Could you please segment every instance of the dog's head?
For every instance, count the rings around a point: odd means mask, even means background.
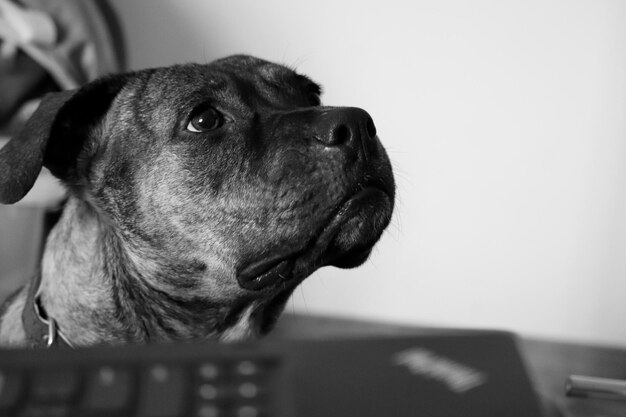
[[[274,312],[261,319],[270,323],[296,285],[321,266],[332,265],[344,268],[362,265],[390,220],[394,203],[394,183],[391,167],[370,115],[360,108],[320,106],[320,87],[308,78],[285,67],[248,56],[233,56],[205,65],[185,65],[147,70],[101,79],[75,91],[47,96],[20,134],[0,151],[0,203],[14,203],[26,194],[44,165],[68,187],[71,196],[85,202],[128,244],[129,258],[171,269],[165,282],[151,283],[159,288],[223,300],[239,300],[242,305],[256,301]]]

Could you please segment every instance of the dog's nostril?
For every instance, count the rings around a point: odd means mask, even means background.
[[[374,138],[376,135],[377,131],[373,121],[371,117],[368,117],[368,119],[366,123],[366,126],[369,139],[370,138]]]
[[[331,142],[335,145],[347,142],[350,139],[351,135],[350,129],[345,125],[341,124],[334,129],[332,133],[332,138]]]

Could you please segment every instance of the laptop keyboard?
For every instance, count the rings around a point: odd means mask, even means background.
[[[228,357],[210,356],[191,363],[151,361],[140,366],[106,362],[71,365],[65,363],[63,367],[43,369],[36,367],[29,369],[13,369],[6,365],[0,371],[0,416],[33,417],[105,416],[144,417],[265,417],[279,415],[272,410],[272,392],[281,376],[281,363],[278,357],[263,356],[229,355]]]
[[[501,332],[471,332],[463,331],[419,336],[356,338],[325,340],[268,340],[238,344],[197,343],[107,346],[74,349],[22,350],[0,349],[0,417],[416,417],[541,417],[543,413],[517,348],[515,336]],[[448,381],[462,379],[475,372],[483,376],[480,383],[462,392],[452,389]],[[406,359],[408,353],[413,353],[411,361],[398,361],[399,355]]]

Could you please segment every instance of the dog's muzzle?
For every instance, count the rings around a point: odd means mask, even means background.
[[[349,107],[323,108],[316,111],[304,110],[293,117],[302,117],[309,128],[307,135],[328,150],[341,153],[345,170],[350,172],[352,187],[346,191],[341,201],[313,240],[304,249],[249,263],[236,274],[241,288],[255,291],[295,285],[319,267],[327,265],[349,268],[361,265],[369,256],[372,248],[390,221],[394,202],[395,187],[390,164],[377,136],[376,128],[370,115],[364,109]]]

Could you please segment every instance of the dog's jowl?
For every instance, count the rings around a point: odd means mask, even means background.
[[[366,111],[353,107],[320,106],[320,87],[308,78],[285,67],[248,56],[233,56],[205,65],[179,65],[102,78],[75,91],[47,95],[21,132],[0,151],[0,203],[9,204],[20,200],[31,187],[44,166],[65,185],[69,193],[62,215],[47,239],[40,271],[5,303],[0,329],[0,344],[38,347],[61,342],[77,346],[94,344],[207,339],[240,340],[269,332],[294,288],[316,269],[328,265],[347,268],[362,264],[390,221],[394,203],[394,183],[390,162],[378,138],[374,122]]]

